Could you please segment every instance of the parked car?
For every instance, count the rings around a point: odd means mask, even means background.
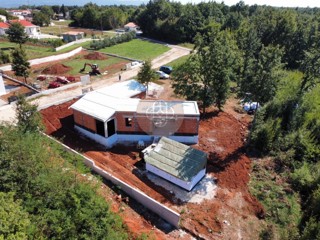
[[[70,83],[69,82],[65,77],[56,77],[56,82],[58,82],[64,84]]]
[[[41,85],[38,83],[36,82],[32,84],[32,87],[38,90],[41,90]]]
[[[162,71],[156,71],[156,73],[159,77],[161,79],[169,79],[170,76]]]
[[[39,75],[37,78],[37,80],[43,81],[46,80],[46,76]]]
[[[57,88],[61,86],[59,83],[60,82],[52,81],[54,82],[50,82],[48,86],[48,88]]]
[[[75,80],[75,77],[71,76],[67,76],[66,79],[70,82],[75,82],[76,78]]]
[[[171,73],[173,69],[171,66],[161,66],[159,70],[167,74],[171,74]]]

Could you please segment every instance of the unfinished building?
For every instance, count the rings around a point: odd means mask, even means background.
[[[196,101],[166,101],[144,100],[139,98],[145,95],[145,87],[141,84],[134,80],[129,81],[123,82],[88,93],[70,107],[73,111],[74,120],[76,129],[83,134],[108,148],[112,148],[115,144],[132,145],[143,145],[152,143],[154,139],[162,136],[166,136],[177,141],[190,144],[198,143],[198,131],[200,115]]]

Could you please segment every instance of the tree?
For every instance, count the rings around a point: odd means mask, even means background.
[[[9,41],[12,42],[16,43],[20,45],[20,49],[22,46],[22,44],[26,42],[28,38],[27,33],[26,35],[25,29],[20,23],[16,23],[16,22],[11,24],[6,33],[8,36]]]
[[[253,58],[249,61],[247,63],[246,71],[240,83],[240,95],[244,96],[249,92],[251,100],[264,104],[273,99],[278,87],[278,83],[280,79],[280,74],[283,67],[281,61],[283,53],[278,47],[269,46],[267,47],[262,47],[257,59]]]
[[[302,65],[301,70],[302,70],[304,74],[301,85],[301,92],[306,91],[315,86],[318,81],[319,83],[320,75],[320,52],[318,48],[312,48],[305,52],[305,54],[304,59],[301,65]]]
[[[139,70],[137,79],[138,81],[146,86],[148,92],[148,84],[153,81],[157,79],[155,72],[152,70],[151,65],[151,61],[149,60],[147,60],[143,65],[140,70]]]
[[[30,63],[28,62],[25,50],[22,48],[15,48],[12,52],[12,69],[15,73],[16,76],[20,76],[25,78],[24,79],[25,83],[27,83],[27,78],[29,75]]]
[[[219,25],[217,25],[212,27],[212,32],[207,36],[197,36],[196,45],[197,52],[189,58],[185,64],[179,66],[173,73],[173,80],[172,84],[175,93],[184,96],[189,100],[193,100],[200,101],[203,109],[203,113],[205,113],[207,107],[214,104],[221,110],[228,96],[229,82],[234,76],[237,64],[237,48],[229,33],[227,31],[219,32]]]
[[[10,62],[10,58],[8,54],[1,50],[0,51],[0,64],[10,63],[8,62]]]
[[[41,12],[37,12],[33,14],[32,22],[33,24],[38,25],[41,27],[45,25],[47,25],[47,27],[50,23],[50,17],[47,15]]]
[[[11,192],[9,193],[0,192],[0,217],[1,221],[0,228],[0,239],[28,239],[27,234],[27,228],[30,224],[30,220],[28,216],[28,213],[23,210],[21,206],[21,201],[14,201],[14,193]]]
[[[41,119],[40,113],[39,113],[37,109],[37,105],[35,105],[28,103],[26,99],[23,95],[19,95],[18,97],[16,109],[16,115],[18,122],[18,126],[22,132],[33,132],[37,131],[42,128]]]

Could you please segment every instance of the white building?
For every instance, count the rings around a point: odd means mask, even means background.
[[[3,35],[5,35],[7,30],[8,30],[9,26],[8,24],[4,22],[0,22],[0,36]]]
[[[75,127],[78,131],[97,142],[109,148],[117,144],[128,145],[140,145],[141,142],[151,144],[153,140],[159,136],[167,136],[177,141],[192,144],[198,142],[198,131],[200,116],[197,103],[193,101],[159,101],[138,99],[144,97],[146,89],[143,85],[134,80],[130,80],[87,93],[70,107],[73,111]]]
[[[20,23],[25,29],[26,34],[31,37],[40,35],[41,34],[40,29],[40,27],[35,25],[30,22],[26,20],[12,20],[11,19],[10,24],[15,23]]]
[[[144,159],[146,163],[146,170],[155,174],[189,191],[191,191],[196,184],[205,176],[206,172],[207,155],[206,153],[168,138],[162,137],[157,144],[153,144],[141,152],[144,154]]]
[[[8,21],[7,20],[6,16],[2,15],[0,15],[0,19],[4,22]]]

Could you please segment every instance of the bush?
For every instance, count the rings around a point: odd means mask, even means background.
[[[135,38],[136,35],[134,31],[130,32],[129,32],[113,37],[111,37],[105,38],[101,40],[95,41],[95,40],[91,42],[90,47],[91,48],[95,50],[97,50],[115,45],[121,43],[130,41]]]
[[[3,64],[10,63],[10,58],[9,54],[5,53],[4,51],[0,50],[0,64]]]

